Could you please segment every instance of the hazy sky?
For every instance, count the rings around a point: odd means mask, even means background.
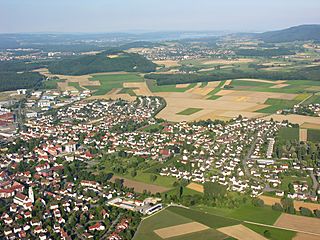
[[[221,30],[244,31],[261,31],[282,28],[301,24],[320,23],[320,0],[196,0],[0,0],[0,32],[104,32],[133,31],[137,30],[148,31],[175,30]]]

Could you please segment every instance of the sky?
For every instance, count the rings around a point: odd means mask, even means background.
[[[320,24],[320,0],[204,0],[0,0],[0,33],[32,32],[124,32],[143,31],[147,32],[162,31],[240,31],[262,31],[278,29],[304,24]]]

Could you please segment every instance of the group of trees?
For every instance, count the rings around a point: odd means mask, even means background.
[[[303,79],[308,80],[319,80],[320,66],[315,66],[313,67],[309,67],[298,70],[293,70],[289,72],[281,71],[265,71],[257,69],[253,71],[246,71],[235,69],[230,70],[226,71],[216,71],[215,73],[205,74],[195,74],[197,73],[189,74],[147,74],[145,77],[148,79],[156,80],[158,85],[170,85],[175,84],[190,83],[205,82],[226,80],[233,79],[239,79],[243,78],[254,79],[282,80],[299,80]]]
[[[130,53],[118,52],[106,51],[93,56],[80,56],[69,58],[54,62],[48,65],[49,71],[55,74],[74,75],[81,75],[94,73],[105,72],[114,72],[118,71],[135,72],[151,72],[156,70],[157,65],[138,54]],[[106,57],[111,54],[116,54],[120,56],[113,58]]]
[[[34,63],[23,61],[4,61],[0,63],[0,91],[9,91],[18,89],[23,88],[31,88],[37,86],[35,85],[40,85],[41,81],[43,80],[43,76],[38,73],[31,71],[44,65],[41,63]]]

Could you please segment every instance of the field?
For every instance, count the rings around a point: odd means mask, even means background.
[[[311,210],[316,210],[316,209],[320,210],[320,204],[306,202],[298,201],[294,201],[294,206],[297,210],[301,207],[309,208]],[[262,196],[258,197],[263,200],[265,204],[270,206],[275,204],[276,203],[280,203],[280,198],[271,197],[262,195]]]
[[[295,239],[296,235],[299,235],[299,233],[297,234],[293,231],[278,229],[270,227],[260,226],[246,223],[243,225],[262,235],[264,235],[264,232],[267,231],[269,232],[270,236],[271,237],[267,239],[276,240],[288,240]],[[306,238],[305,240],[307,240]]]
[[[178,225],[192,223],[192,226],[195,222],[191,219],[183,216],[176,213],[172,211],[172,206],[150,217],[143,220],[140,225],[136,234],[133,239],[136,240],[143,240],[148,239],[159,240],[163,239],[155,233],[155,231],[163,228],[172,227],[176,228]],[[174,237],[170,237],[170,240],[199,240],[197,239],[206,240],[210,240],[214,239],[215,240],[226,239],[226,235],[206,226],[206,230],[198,231],[200,232],[189,233]]]
[[[192,190],[197,191],[197,192],[202,193],[204,192],[204,188],[203,185],[196,183],[191,183],[187,185],[187,189],[188,188]]]
[[[164,228],[158,229],[157,228],[154,232],[159,236],[164,239],[170,238],[187,234],[207,230],[210,228],[202,224],[195,222],[189,222],[191,223],[182,224]]]
[[[308,129],[307,136],[308,141],[317,142],[319,142],[320,140],[320,129]]]
[[[181,115],[191,115],[202,110],[201,108],[188,108],[184,110],[176,114]]]
[[[258,234],[254,231],[240,224],[238,225],[227,227],[216,229],[221,232],[222,232],[239,240],[248,240],[246,239],[255,240],[266,240],[266,238]]]
[[[278,110],[287,109],[298,103],[308,104],[320,102],[320,95],[318,95],[320,87],[320,81],[302,80],[270,80],[254,78],[252,79],[244,78],[228,80],[223,80],[215,79],[211,82],[185,83],[178,84],[173,82],[168,85],[158,85],[156,80],[146,79],[143,74],[120,72],[92,74],[93,75],[74,76],[54,75],[49,73],[47,69],[40,69],[39,72],[48,77],[58,77],[62,80],[51,80],[44,83],[50,88],[57,86],[62,90],[79,90],[88,89],[94,92],[92,99],[96,98],[103,99],[109,98],[113,99],[122,98],[126,100],[133,101],[136,97],[141,95],[148,96],[158,96],[164,98],[167,104],[166,107],[156,116],[173,122],[205,120],[212,119],[229,120],[240,115],[251,118],[261,118],[269,120],[271,118],[278,121],[287,120],[293,123],[306,126],[314,126],[305,128],[320,128],[320,119],[315,117],[303,116],[291,114],[289,115],[283,115],[275,114]],[[219,72],[231,71],[229,68],[250,71],[254,71],[248,66],[253,62],[259,62],[266,68],[274,66],[285,68],[294,67],[294,63],[289,63],[281,59],[265,60],[251,58],[238,58],[233,59],[206,59],[186,60],[181,62],[171,61],[163,61],[158,63],[172,70],[178,70],[181,66],[207,70],[211,68],[215,69],[210,71],[206,74],[215,73],[216,67],[219,66]],[[309,138],[313,139],[315,135],[311,132]],[[163,72],[158,72],[158,74],[163,74]]]
[[[271,209],[272,208],[267,206],[263,207],[255,207],[250,204],[248,204],[235,209],[216,208],[200,205],[202,206],[198,206],[194,209],[204,212],[206,212],[218,215],[229,218],[236,219],[240,221],[247,221],[266,224],[270,224],[271,225],[275,223],[275,222],[281,214],[280,212],[275,211]]]
[[[279,130],[278,137],[279,141],[285,141],[283,142],[290,141],[298,141],[299,139],[299,128],[294,128],[284,127]]]
[[[292,230],[301,231],[307,233],[311,233],[316,234],[320,239],[320,219],[299,216],[287,214],[282,214],[275,224],[274,225],[278,227],[287,228]]]
[[[245,212],[246,206],[234,215],[234,219],[231,214],[238,209],[219,209],[202,205],[201,210],[199,206],[196,210],[179,207],[169,207],[159,213],[147,218],[143,220],[133,240],[152,239],[156,240],[170,238],[170,239],[179,240],[187,239],[194,240],[202,239],[207,240],[232,239],[236,238],[245,240],[250,239],[266,239],[262,237],[266,229],[270,232],[272,240],[290,240],[295,236],[296,232],[271,227],[281,213],[277,213],[273,217],[268,216],[274,211],[267,207],[266,210],[256,207],[248,208],[248,213]],[[197,226],[204,226],[209,227],[209,229],[181,235],[183,233],[180,230],[189,224],[192,226],[195,222]],[[247,223],[243,219],[248,219],[254,222],[260,219],[262,224],[270,224],[270,227]],[[161,239],[155,232],[159,233],[160,229],[164,234]],[[196,231],[191,227],[186,232]],[[180,235],[181,236],[171,237],[171,234]],[[235,235],[241,232],[241,236]],[[226,238],[228,234],[231,238]],[[252,217],[247,218],[248,214]]]
[[[114,182],[116,178],[120,179],[124,179],[123,183],[126,187],[133,188],[137,192],[143,193],[144,190],[150,191],[151,193],[155,193],[159,192],[160,193],[167,191],[171,189],[165,187],[153,184],[150,184],[125,178],[123,177],[113,176],[111,180],[112,181]]]

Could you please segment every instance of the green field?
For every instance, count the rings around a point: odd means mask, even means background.
[[[122,88],[120,92],[119,90],[119,94],[129,94],[131,96],[136,96],[136,95],[133,88]]]
[[[289,240],[293,239],[296,234],[295,232],[286,230],[279,229],[268,227],[261,226],[250,224],[245,223],[244,225],[254,231],[262,235],[263,236],[265,231],[267,230],[270,234],[270,238],[267,239],[276,240]]]
[[[196,86],[196,83],[193,83],[188,86],[189,87],[183,88],[178,88],[177,89],[176,84],[172,85],[157,85],[155,80],[146,80],[148,86],[151,92],[185,92],[187,90],[192,88]]]
[[[80,87],[79,83],[77,82],[70,82],[69,81],[68,86],[71,86],[75,88],[79,91],[81,91],[86,90],[84,88]]]
[[[203,224],[211,228],[211,229],[192,234],[188,234],[177,237],[169,238],[176,240],[181,240],[185,239],[196,240],[202,239],[207,240],[232,239],[234,238],[228,238],[214,229],[241,224],[242,224],[263,236],[265,231],[268,230],[270,235],[270,240],[290,240],[295,236],[295,232],[269,227],[260,226],[242,222],[247,221],[260,223],[270,225],[274,224],[274,223],[281,213],[272,210],[271,207],[255,207],[249,204],[236,209],[225,209],[206,206],[198,206],[191,209],[180,207],[169,207],[161,212],[143,220],[133,240],[139,240],[150,239],[159,240],[161,239],[153,231],[157,229],[178,225],[195,221]]]
[[[299,141],[299,128],[294,128],[284,127],[280,129],[278,133],[278,137],[279,141],[285,141],[283,142],[290,141]]]
[[[56,79],[53,79],[49,80],[43,81],[43,88],[48,89],[58,89],[58,84],[56,83],[61,82],[65,81],[64,80]]]
[[[194,219],[183,216],[183,214],[175,213],[177,207],[169,207],[168,209],[164,210],[157,214],[142,221],[138,229],[138,230],[133,239],[136,240],[146,240],[148,239],[159,240],[163,239],[158,236],[158,235],[154,233],[154,230],[172,226],[193,222]],[[224,239],[228,236],[212,228],[210,229],[195,233],[192,233],[180,236],[170,238],[170,240],[217,240]],[[185,211],[189,211],[188,209]]]
[[[201,108],[188,108],[184,110],[176,114],[181,115],[191,115],[202,110]]]
[[[270,206],[258,207],[253,206],[250,204],[248,204],[235,209],[215,208],[206,206],[198,206],[194,209],[204,212],[207,212],[213,214],[229,218],[235,219],[241,221],[248,221],[272,225],[277,220],[281,213],[273,210]]]
[[[304,102],[303,101],[303,105],[316,104],[316,103],[320,104],[320,95],[314,95],[312,96]]]
[[[94,81],[99,81],[101,85],[102,86],[91,86],[85,87],[91,90],[95,90],[96,91],[92,94],[96,96],[100,95],[104,95],[108,93],[110,91],[115,88],[123,88],[123,83],[128,82],[140,82],[144,81],[143,77],[142,77],[137,74],[134,74],[130,73],[128,74],[124,74],[96,75],[94,76],[89,80]]]
[[[271,105],[267,107],[257,111],[257,112],[264,113],[271,113],[269,114],[275,113],[279,110],[287,109],[291,108],[296,104],[300,102],[296,100],[290,100],[278,99],[270,98],[263,104]]]
[[[184,217],[192,219],[192,220],[203,224],[208,226],[212,228],[217,228],[229,226],[236,225],[241,223],[242,222],[234,219],[222,217],[223,216],[214,215],[196,210],[188,209],[177,207],[170,207],[169,210]]]
[[[315,143],[319,143],[320,141],[320,129],[308,129],[307,136],[308,141],[315,142]]]

